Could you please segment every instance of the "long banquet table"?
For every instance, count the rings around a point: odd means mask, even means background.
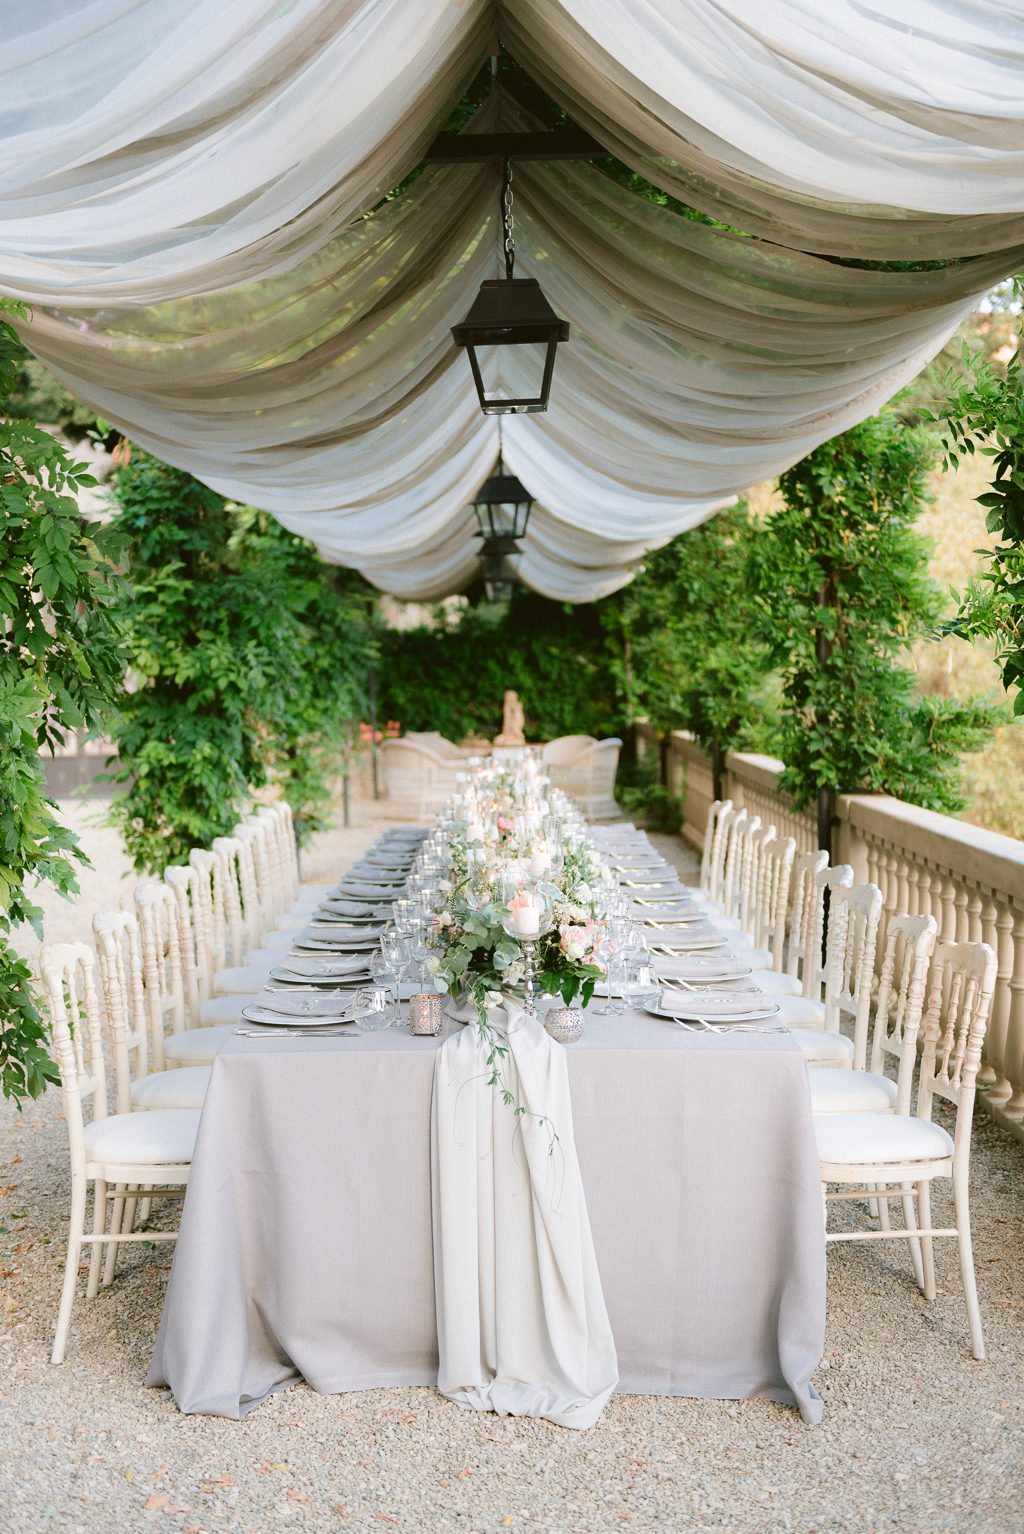
[[[345,1037],[230,1038],[213,1065],[149,1384],[170,1386],[181,1410],[237,1417],[301,1377],[321,1393],[436,1383],[438,1365],[432,1269],[430,1111],[437,1041],[393,1028]],[[758,1395],[797,1406],[807,1422],[820,1421],[821,1401],[810,1382],[824,1339],[825,1253],[820,1187],[804,1056],[783,1033],[695,1033],[645,1014],[599,1015],[589,1007],[583,1039],[568,1049],[575,1138],[603,1289],[619,1358],[619,1392],[741,1399]]]

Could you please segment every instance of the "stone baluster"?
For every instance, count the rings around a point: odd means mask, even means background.
[[[972,887],[968,893],[967,906],[967,941],[976,942],[982,941],[982,926],[981,922],[982,900],[980,892],[976,887]]]
[[[895,874],[896,878],[895,895],[895,910],[897,914],[910,914],[909,897],[909,881],[910,865],[906,854],[900,849],[895,849]]]
[[[953,880],[947,871],[941,876],[940,909],[935,912],[939,925],[938,940],[953,941],[956,937],[957,920],[956,899],[957,891]]]
[[[1010,1015],[1012,998],[1009,986],[1013,971],[1013,913],[1008,903],[989,894],[982,911],[984,939],[997,953],[997,977],[990,1020],[984,1048],[985,1069],[992,1071],[987,1093],[989,1102],[1005,1103],[1012,1094],[1012,1085],[1006,1074],[1011,1022]]]
[[[922,877],[927,879],[927,874],[914,862],[909,862],[907,870],[907,915],[918,915],[921,909],[920,898],[920,885]]]
[[[954,904],[956,913],[954,940],[959,942],[968,941],[968,919],[967,915],[968,895],[966,887],[957,880]]]
[[[1024,1122],[1024,910],[1015,902],[1011,902],[1011,912],[1013,919],[1012,940],[1013,956],[1012,972],[1008,987],[1010,995],[1008,1014],[1005,1057],[1008,1077],[1013,1089],[1010,1097],[1001,1105],[1003,1114],[1018,1124]]]

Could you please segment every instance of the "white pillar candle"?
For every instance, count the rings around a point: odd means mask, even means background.
[[[531,878],[539,880],[549,869],[551,862],[550,854],[543,850],[535,850],[529,860],[529,869]]]
[[[484,832],[482,824],[477,821],[472,821],[467,825],[466,834],[466,844],[482,842],[484,838]]]
[[[539,935],[540,925],[540,914],[538,909],[532,905],[519,904],[514,912],[514,922],[518,935],[525,938]]]

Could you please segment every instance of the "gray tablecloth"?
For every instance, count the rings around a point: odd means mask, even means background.
[[[437,1351],[432,1270],[429,1127],[435,1043],[394,1029],[352,1038],[230,1039],[214,1063],[149,1383],[170,1385],[181,1410],[237,1417],[301,1376],[322,1393],[437,1382]],[[821,1401],[810,1382],[824,1339],[825,1249],[819,1179],[804,1056],[784,1034],[694,1034],[643,1014],[601,1017],[590,1008],[583,1040],[568,1050],[575,1136],[604,1295],[618,1354],[621,1392],[742,1399],[757,1395],[796,1405],[809,1423],[821,1420]]]

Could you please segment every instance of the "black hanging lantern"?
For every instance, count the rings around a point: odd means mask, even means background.
[[[518,553],[518,543],[526,534],[533,498],[517,478],[504,472],[503,465],[499,457],[498,472],[487,479],[472,502],[479,527],[477,535],[485,540],[483,552],[506,554]]]
[[[486,596],[490,603],[506,603],[511,600],[518,578],[516,570],[508,556],[501,552],[489,552],[485,542],[481,554],[481,564]]]
[[[516,477],[505,472],[500,450],[496,473],[485,481],[472,503],[479,527],[475,536],[482,539],[480,557],[487,598],[493,602],[509,601],[518,578],[511,559],[520,552],[519,542],[526,534],[532,502],[530,494]]]
[[[514,278],[514,250],[510,161],[506,161],[502,198],[506,275],[504,279],[485,280],[465,320],[450,331],[457,345],[466,347],[483,414],[493,415],[541,412],[547,409],[557,344],[569,340],[570,325],[555,314],[535,279]],[[488,390],[483,373],[488,370],[488,351],[493,348],[517,348],[511,360],[519,392],[503,392],[502,386]]]

